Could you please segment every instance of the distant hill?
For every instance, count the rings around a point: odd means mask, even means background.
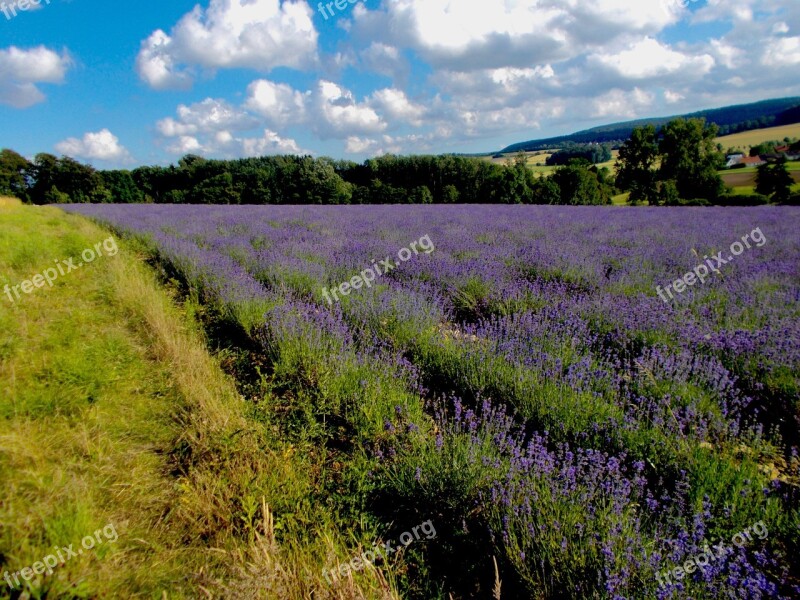
[[[562,147],[568,143],[622,143],[629,138],[634,128],[652,124],[658,128],[676,118],[704,118],[710,122],[716,123],[720,128],[720,135],[727,135],[757,129],[800,122],[800,97],[789,98],[768,100],[753,103],[700,111],[693,113],[660,118],[643,119],[601,126],[568,135],[528,141],[510,145],[499,152],[504,154],[522,151],[535,151]]]

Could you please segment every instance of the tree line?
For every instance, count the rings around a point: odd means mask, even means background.
[[[549,156],[546,160],[546,166],[557,166],[569,164],[572,160],[579,159],[583,159],[593,164],[599,164],[612,160],[611,146],[608,144],[575,144],[569,143],[563,148]]]
[[[0,151],[0,194],[11,194],[33,204],[67,203],[103,203],[250,204],[382,204],[397,203],[420,204],[477,203],[608,204],[615,190],[609,172],[580,161],[561,167],[548,179],[539,178],[527,167],[524,155],[504,164],[495,164],[481,159],[448,155],[438,156],[384,156],[359,163],[307,156],[273,156],[232,160],[212,160],[189,154],[171,166],[145,166],[130,170],[97,170],[68,157],[39,154],[31,162],[12,150]]]
[[[522,153],[500,165],[479,158],[450,155],[428,156],[384,156],[359,163],[322,157],[281,155],[231,160],[213,160],[194,155],[183,156],[176,165],[139,167],[132,170],[97,170],[70,157],[41,153],[31,161],[10,149],[0,150],[0,194],[12,195],[32,204],[83,203],[239,204],[452,204],[456,203],[597,205],[610,204],[615,195],[629,191],[631,204],[676,205],[687,203],[730,203],[718,171],[725,162],[721,147],[714,142],[719,129],[701,119],[676,119],[658,131],[652,126],[638,127],[620,149],[616,176],[607,168],[592,164],[610,159],[610,148],[605,145],[570,146],[555,154],[557,166],[551,175],[538,177],[527,165],[528,156]],[[762,171],[773,183],[761,185],[761,191],[769,190],[776,200],[784,200],[786,179],[780,165]]]

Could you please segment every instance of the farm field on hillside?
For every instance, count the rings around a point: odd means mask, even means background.
[[[725,185],[736,187],[741,187],[746,186],[755,187],[757,179],[757,168],[748,168],[746,169],[737,169],[721,171],[719,172]],[[787,166],[791,175],[794,179],[795,183],[800,183],[800,163],[796,162],[789,162]]]
[[[548,166],[545,164],[547,160],[556,151],[537,151],[526,153],[528,167],[539,176],[547,176],[553,174],[557,167],[553,166]],[[619,150],[612,150],[612,159],[603,163],[596,164],[598,168],[608,167],[614,173],[617,159],[619,155]],[[514,160],[515,155],[511,154],[507,154],[500,158],[493,158],[488,159],[495,164],[504,164],[509,160]]]
[[[528,166],[532,168],[537,167],[541,162],[541,168],[543,168],[547,158],[557,151],[557,149],[552,150],[547,150],[528,152],[525,153]],[[500,165],[504,164],[509,160],[513,161],[516,155],[514,154],[506,154],[499,157],[485,157],[489,162]]]
[[[789,208],[729,209],[618,209],[535,207],[240,207],[75,205],[67,209],[95,218],[121,235],[139,238],[167,277],[181,281],[216,317],[215,326],[247,349],[258,384],[243,388],[256,408],[265,389],[280,398],[279,419],[267,421],[308,456],[319,479],[315,498],[356,539],[364,539],[359,523],[381,523],[399,533],[430,522],[437,535],[408,540],[407,550],[372,562],[392,577],[408,598],[486,597],[501,579],[502,598],[791,598],[800,593],[796,556],[800,547],[800,503],[798,454],[800,405],[800,210]],[[705,554],[707,544],[722,544],[723,551],[700,568],[689,560]],[[296,515],[275,511],[276,532]],[[692,564],[690,574],[675,569]]]
[[[717,138],[716,142],[722,144],[724,150],[731,148],[739,148],[746,150],[761,143],[771,141],[782,140],[787,137],[790,138],[800,138],[800,123],[795,124],[769,128],[753,130]]]

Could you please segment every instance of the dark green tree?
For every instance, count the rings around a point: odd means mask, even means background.
[[[433,196],[431,192],[428,187],[423,185],[424,186],[419,186],[413,189],[409,197],[410,203],[415,204],[433,204]]]
[[[531,191],[528,181],[532,175],[531,171],[527,168],[526,160],[520,160],[520,156],[516,156],[514,163],[510,162],[503,167],[503,171],[497,179],[497,183],[492,197],[494,202],[510,204],[515,203],[531,203]]]
[[[67,204],[72,202],[70,196],[58,190],[57,186],[52,186],[44,195],[44,204]]]
[[[680,204],[680,196],[676,182],[674,180],[660,181],[657,186],[657,194],[655,204],[666,206],[676,206]]]
[[[8,195],[16,197],[24,201],[29,201],[29,188],[31,183],[30,178],[33,166],[27,159],[10,149],[3,149],[0,153],[0,195]]]
[[[532,197],[531,202],[534,204],[540,204],[555,205],[561,203],[561,190],[559,186],[552,177],[542,177],[535,180],[532,189]]]
[[[608,144],[574,144],[570,143],[560,150],[547,158],[545,162],[547,166],[561,166],[569,164],[570,161],[577,159],[584,159],[593,164],[597,164],[609,161],[612,157],[611,149]]]
[[[630,203],[635,204],[646,201],[653,203],[656,198],[657,190],[655,169],[659,158],[659,150],[655,126],[649,125],[634,129],[630,139],[619,149],[619,155],[616,165],[617,170],[616,185],[624,191],[630,191]]]
[[[31,191],[31,200],[37,204],[44,204],[49,202],[47,195],[50,194],[50,199],[57,197],[61,202],[65,193],[73,203],[95,203],[111,201],[110,193],[104,185],[101,175],[92,167],[88,165],[84,165],[69,157],[58,158],[50,154],[42,153],[35,157],[32,173],[35,181]],[[53,197],[53,189],[60,194]]]
[[[447,204],[451,204],[458,203],[459,199],[459,192],[457,187],[453,185],[446,185],[443,190],[443,202]]]
[[[44,153],[38,153],[34,159],[34,165],[31,171],[34,179],[34,183],[31,189],[31,199],[34,204],[44,204],[48,203],[45,195],[55,188],[58,180],[58,158],[52,154]]]
[[[767,196],[771,196],[774,201],[782,203],[788,201],[794,181],[788,170],[786,157],[782,157],[781,159],[773,163],[767,163],[758,167],[757,178],[756,192]]]
[[[100,174],[104,185],[109,192],[111,197],[111,202],[118,203],[139,203],[144,201],[144,194],[137,186],[130,172],[126,170],[114,170],[112,171],[101,171]]]
[[[57,177],[59,190],[69,195],[73,202],[80,203],[99,203],[111,201],[110,193],[105,187],[101,176],[91,165],[85,165],[69,157],[65,156],[60,158],[57,164]]]
[[[717,171],[724,165],[724,156],[715,142],[718,132],[717,125],[707,125],[704,119],[675,119],[663,127],[659,149],[661,156],[661,164],[658,178],[660,181],[675,180],[680,196],[687,199],[700,198],[715,200],[724,190],[724,185]]]
[[[201,181],[192,187],[188,192],[187,198],[189,204],[240,204],[240,198],[233,186],[233,178],[230,173],[226,172],[208,178]]]
[[[572,160],[569,165],[558,168],[552,176],[553,181],[559,186],[561,197],[561,204],[568,205],[602,205],[611,203],[611,191],[609,187],[603,184],[599,178],[597,169],[590,170],[590,164],[584,159]]]
[[[781,144],[778,142],[765,142],[752,147],[751,148],[749,154],[750,157],[756,157],[765,154],[774,154],[776,151],[776,147]]]

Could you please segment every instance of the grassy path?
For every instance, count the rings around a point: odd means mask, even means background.
[[[317,520],[306,540],[276,539],[270,506],[299,503],[313,483],[308,467],[248,417],[247,405],[205,347],[201,331],[188,316],[191,306],[180,312],[141,262],[135,251],[86,220],[49,208],[25,207],[0,198],[0,398],[0,577],[0,598],[111,597],[166,598],[229,597],[298,598],[392,598],[387,582],[376,571],[367,571],[332,588],[322,580],[321,568],[349,552],[322,515],[308,514]],[[76,266],[88,248],[103,255],[71,271],[65,266],[51,285],[12,287],[72,258]]]

